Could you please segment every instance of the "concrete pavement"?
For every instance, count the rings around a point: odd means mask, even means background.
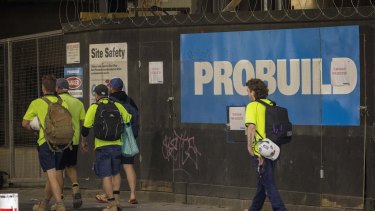
[[[203,196],[188,196],[180,194],[166,193],[165,192],[137,191],[137,198],[140,204],[134,205],[127,204],[129,193],[128,191],[121,191],[121,207],[123,211],[129,210],[132,211],[208,211],[242,211],[248,208],[250,201],[246,200],[218,198]],[[33,204],[37,203],[39,199],[43,196],[43,187],[37,186],[39,187],[27,187],[7,188],[3,190],[0,190],[0,193],[18,193],[19,207],[19,211],[31,211]],[[93,190],[83,189],[81,191],[83,198],[83,206],[78,210],[87,211],[101,211],[106,205],[95,200],[95,195],[101,192],[101,190]],[[303,205],[291,204],[286,204],[289,211],[358,211],[358,209],[323,207],[315,207]],[[68,210],[73,210],[71,193],[70,189],[65,189],[64,192],[65,198],[64,202]],[[272,211],[271,204],[266,200],[262,211]]]
[[[159,196],[157,197],[149,195],[148,193],[138,192],[138,198],[139,204],[133,205],[127,203],[127,198],[130,194],[126,191],[121,191],[121,206],[122,210],[143,211],[174,211],[172,210],[181,211],[189,211],[193,210],[198,211],[213,211],[211,210],[225,211],[232,210],[229,208],[225,208],[217,206],[211,206],[203,205],[178,203],[170,201],[169,197],[161,198],[159,202],[155,201]],[[42,196],[43,192],[43,188],[39,187],[35,188],[29,187],[31,188],[11,188],[5,189],[0,191],[0,193],[18,193],[19,207],[19,211],[28,211],[32,210],[33,204],[37,203]],[[96,193],[100,192],[100,190],[82,190],[83,201],[83,205],[79,210],[101,211],[106,205],[105,203],[100,203],[96,201],[94,197]],[[73,210],[71,194],[70,190],[65,190],[65,198],[64,202],[68,210]]]

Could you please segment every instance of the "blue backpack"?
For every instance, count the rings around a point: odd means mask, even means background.
[[[132,129],[134,137],[135,138],[139,137],[138,136],[139,128],[140,128],[139,121],[139,113],[137,109],[133,106],[130,103],[130,97],[128,97],[126,101],[120,101],[117,99],[113,97],[110,98],[115,101],[121,103],[127,111],[129,113],[132,115],[131,124]]]

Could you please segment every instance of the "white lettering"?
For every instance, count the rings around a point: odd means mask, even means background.
[[[211,63],[207,62],[195,62],[194,65],[194,75],[195,91],[195,95],[203,95],[203,85],[206,84],[207,84],[212,81],[213,75],[213,69]]]
[[[255,78],[255,73],[254,68],[251,62],[247,60],[241,60],[235,65],[233,73],[233,84],[236,91],[239,95],[246,96],[247,94],[246,81],[250,79],[251,78]],[[242,76],[243,70],[245,70],[246,76],[245,80],[245,84],[243,84],[243,80]]]
[[[312,94],[311,93],[311,59],[302,59],[302,95]]]
[[[277,82],[278,88],[280,92],[281,93],[285,95],[293,95],[297,93],[299,89],[300,83],[300,63],[298,59],[291,59],[290,62],[290,75],[289,73],[290,79],[290,83],[288,86],[287,79],[287,64],[285,59],[283,60],[277,60]]]
[[[275,63],[271,60],[256,60],[256,78],[269,82],[266,84],[268,85],[269,93],[270,94],[274,93],[276,89],[276,81],[274,76],[276,71]]]
[[[349,58],[333,58],[331,64],[331,80],[330,84],[323,84],[322,58],[289,59],[289,69],[288,67],[288,60],[284,59],[280,59],[276,60],[277,68],[274,61],[270,60],[255,60],[255,69],[253,63],[247,60],[240,60],[234,64],[234,69],[231,62],[227,61],[215,61],[212,63],[204,61],[198,62],[194,62],[194,87],[195,95],[203,95],[205,86],[213,82],[212,86],[205,87],[213,87],[213,95],[233,95],[234,91],[239,95],[246,96],[247,94],[245,82],[252,78],[258,78],[266,82],[269,90],[269,94],[273,94],[278,89],[281,94],[289,96],[297,94],[300,90],[301,95],[312,95],[348,94],[354,91],[357,84],[358,76],[357,68],[355,62]]]
[[[227,61],[215,61],[214,64],[214,95],[222,95],[222,85],[224,85],[225,95],[233,95],[233,86],[231,78],[230,78],[232,74],[233,69],[231,63]]]

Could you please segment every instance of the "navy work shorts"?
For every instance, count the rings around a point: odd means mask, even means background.
[[[98,148],[95,151],[95,156],[96,156],[94,169],[97,176],[100,178],[106,177],[113,176],[120,173],[121,161],[121,146],[117,146],[113,145],[111,146],[106,146]]]

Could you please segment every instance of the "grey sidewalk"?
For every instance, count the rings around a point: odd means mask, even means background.
[[[246,200],[220,198],[201,196],[187,196],[180,194],[176,194],[163,192],[137,191],[137,198],[140,204],[130,205],[127,201],[129,195],[129,191],[121,191],[121,207],[123,211],[129,210],[134,211],[198,211],[210,211],[214,210],[221,211],[242,211],[248,208],[250,201]],[[18,193],[19,205],[19,211],[31,211],[33,206],[43,195],[43,187],[18,187],[16,188],[7,188],[3,190],[0,190],[0,193]],[[94,190],[82,189],[83,205],[79,210],[88,211],[101,211],[107,204],[97,202],[95,199],[95,194],[103,191],[99,190]],[[293,204],[286,204],[289,211],[358,211],[358,209],[323,207],[317,207]],[[73,210],[71,192],[69,189],[65,189],[64,192],[65,198],[64,202],[68,210]],[[263,211],[273,211],[269,201],[266,201],[262,210]]]
[[[130,194],[126,191],[121,191],[121,206],[122,210],[126,210],[143,211],[147,210],[152,211],[168,211],[172,210],[181,211],[188,211],[192,210],[201,211],[207,211],[218,210],[227,211],[232,209],[226,208],[221,208],[217,206],[212,206],[192,204],[184,204],[183,202],[179,203],[172,200],[171,196],[163,194],[157,193],[153,194],[148,192],[138,192],[138,198],[139,204],[133,205],[127,203],[127,199]],[[43,188],[38,187],[36,188],[11,188],[5,189],[0,191],[0,193],[18,193],[19,207],[19,211],[27,211],[32,210],[32,206],[42,197],[43,192]],[[106,205],[105,203],[100,203],[96,201],[94,197],[96,193],[100,192],[100,190],[82,190],[83,202],[83,206],[78,210],[86,210],[99,211],[103,209]],[[68,210],[73,210],[72,205],[72,201],[69,190],[65,190],[65,204]]]

